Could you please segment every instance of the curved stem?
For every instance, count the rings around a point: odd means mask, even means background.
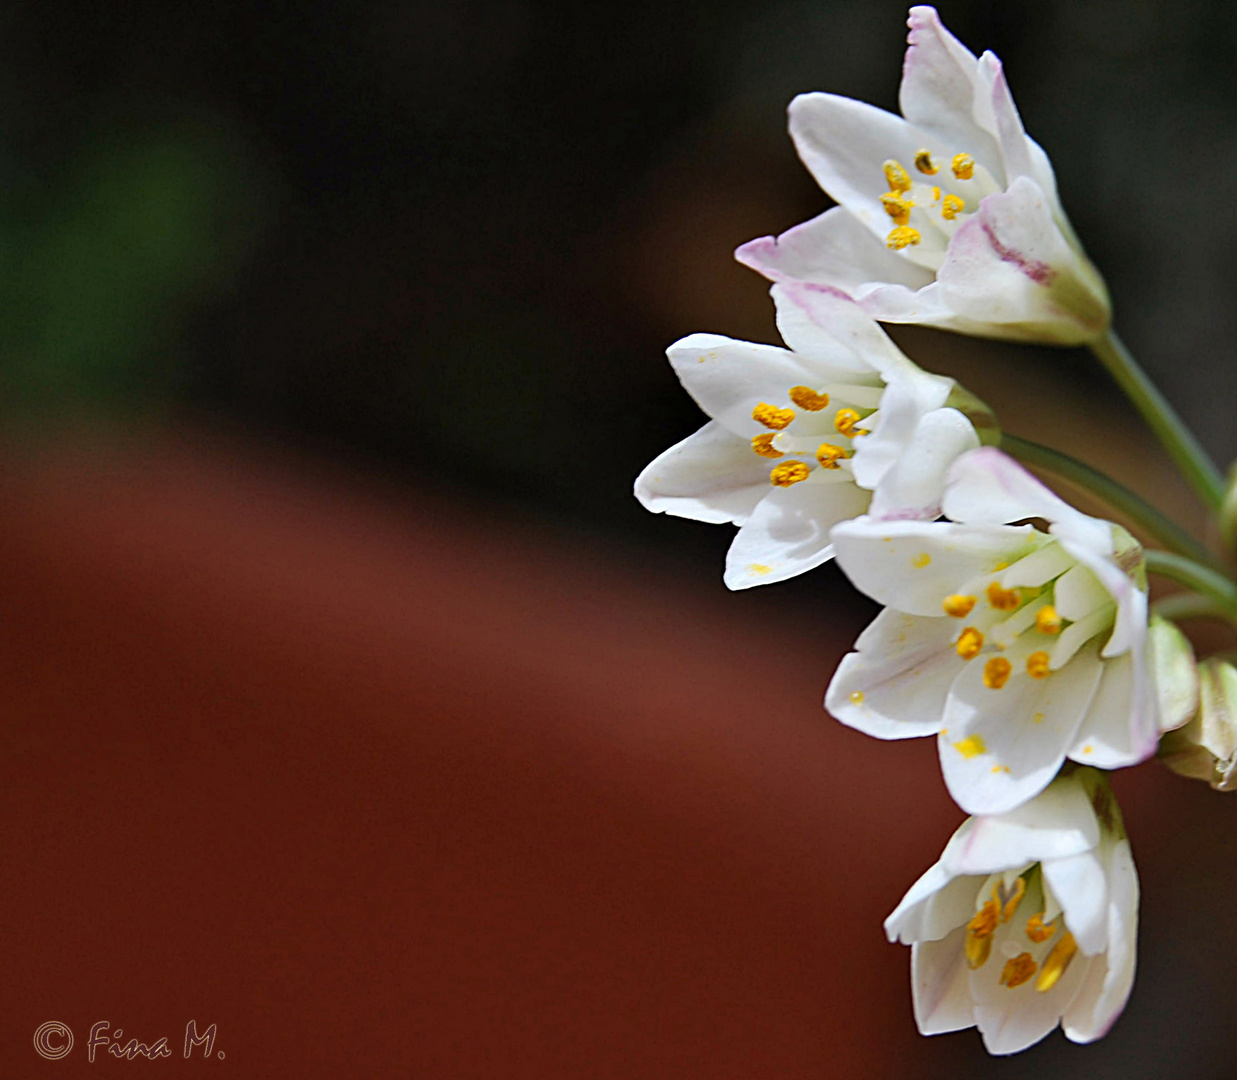
[[[1090,348],[1134,405],[1165,448],[1176,465],[1207,507],[1214,510],[1220,508],[1225,492],[1225,482],[1218,469],[1191,432],[1114,332],[1110,329],[1106,336],[1091,343]]]
[[[1089,491],[1142,527],[1164,545],[1195,562],[1201,563],[1218,572],[1222,569],[1203,545],[1169,518],[1139,496],[1113,479],[1078,460],[1058,451],[1007,433],[1001,433],[1001,447],[1020,460],[1041,467]]]
[[[1231,620],[1237,620],[1237,585],[1218,571],[1177,554],[1165,551],[1147,550],[1145,554],[1147,572],[1171,579],[1212,600],[1218,610]]]
[[[1227,620],[1224,610],[1212,598],[1187,591],[1162,597],[1151,604],[1151,613],[1171,621],[1179,621],[1187,619],[1212,617]]]

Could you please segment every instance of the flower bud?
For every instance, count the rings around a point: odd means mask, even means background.
[[[1176,625],[1158,616],[1154,616],[1149,620],[1147,645],[1148,669],[1154,687],[1158,709],[1160,731],[1165,732],[1182,727],[1197,713],[1199,700],[1199,676],[1191,643]]]
[[[1216,791],[1237,790],[1237,668],[1228,662],[1210,659],[1198,666],[1200,697],[1199,707],[1193,718],[1183,727],[1168,733],[1161,742],[1160,756],[1164,763],[1181,775],[1208,781]]]

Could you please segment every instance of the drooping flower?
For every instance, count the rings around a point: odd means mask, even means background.
[[[1069,1039],[1082,1044],[1104,1036],[1123,1009],[1132,987],[1136,956],[1138,880],[1117,805],[1105,778],[1094,770],[1081,769],[1056,781],[1037,798],[1004,815],[969,818],[954,835],[938,862],[915,883],[884,925],[889,939],[912,945],[912,988],[917,1026],[925,1036],[978,1026],[990,1054],[1013,1054],[1039,1041],[1060,1023]]]
[[[779,329],[789,348],[749,343],[709,334],[693,334],[670,347],[667,355],[684,386],[712,421],[655,459],[635,481],[635,495],[647,509],[710,522],[733,522],[741,527],[728,553],[725,581],[732,590],[778,581],[811,569],[833,556],[828,532],[835,524],[866,512],[876,517],[938,517],[947,467],[958,455],[980,443],[973,424],[950,401],[969,398],[951,380],[919,370],[854,302],[833,290],[795,285],[773,287]]]
[[[933,7],[913,7],[900,96],[903,118],[851,99],[821,92],[798,96],[790,106],[790,131],[801,158],[823,189],[841,205],[777,237],[763,237],[738,248],[736,258],[775,281],[813,282],[842,288],[879,321],[920,324],[991,337],[1077,345],[1104,334],[1112,315],[1104,281],[1086,257],[1059,202],[1053,170],[1044,151],[1026,135],[998,59],[990,51],[977,58],[943,27]]]
[[[865,516],[839,525],[831,532],[840,566],[856,586],[885,606],[837,668],[826,695],[826,708],[842,722],[876,737],[891,739],[937,734],[943,776],[955,801],[968,813],[1000,814],[1035,796],[1052,780],[1066,758],[1108,769],[1133,764],[1154,753],[1159,732],[1184,722],[1188,715],[1163,715],[1156,686],[1148,675],[1147,599],[1141,547],[1124,530],[1071,508],[1000,451],[987,446],[962,455],[952,466],[942,508],[952,522],[881,522]],[[1189,710],[1188,695],[1164,693],[1167,708]],[[1049,530],[1007,524],[1038,518],[1051,522]]]

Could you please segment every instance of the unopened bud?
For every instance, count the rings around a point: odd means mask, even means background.
[[[1159,731],[1165,732],[1179,728],[1188,723],[1198,710],[1199,698],[1199,677],[1192,647],[1188,639],[1175,624],[1155,615],[1148,621],[1147,662],[1155,692],[1159,716]]]
[[[1231,663],[1212,659],[1198,665],[1200,693],[1199,707],[1193,718],[1184,726],[1168,733],[1161,741],[1159,754],[1162,761],[1181,775],[1208,781],[1214,789],[1221,791],[1237,790],[1237,671]]]

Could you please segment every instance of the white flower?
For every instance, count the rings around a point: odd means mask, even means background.
[[[1051,781],[1066,758],[1106,768],[1130,765],[1153,754],[1161,724],[1156,693],[1147,672],[1147,608],[1141,549],[1121,528],[1074,510],[994,447],[967,452],[954,463],[942,505],[951,522],[880,522],[865,517],[836,526],[832,534],[839,565],[858,588],[886,606],[838,667],[827,692],[826,707],[840,721],[876,737],[890,739],[936,734],[944,778],[955,801],[968,813],[999,814],[1033,797]],[[1050,521],[1050,531],[1004,523],[1035,518]]]
[[[851,99],[823,93],[800,95],[790,106],[790,130],[800,156],[820,186],[841,205],[779,236],[753,240],[736,251],[736,258],[775,281],[797,280],[833,285],[846,291],[879,321],[922,324],[991,337],[1078,344],[1103,335],[1110,320],[1110,304],[1102,278],[1087,259],[1059,203],[1052,167],[1044,151],[1025,134],[998,59],[990,51],[977,58],[943,28],[933,7],[913,7],[900,96],[903,118]]]
[[[828,532],[835,524],[867,512],[879,517],[937,517],[947,467],[959,454],[979,444],[973,425],[959,410],[945,405],[957,388],[951,379],[925,373],[904,356],[871,318],[843,294],[817,286],[773,287],[779,329],[789,349],[738,341],[716,335],[694,334],[671,346],[667,355],[684,386],[712,421],[655,459],[636,480],[635,495],[647,509],[710,522],[732,522],[741,526],[728,554],[725,581],[732,590],[778,581],[811,569],[833,556]]]
[[[940,859],[912,888],[884,924],[889,940],[912,944],[912,987],[916,1020],[921,1034],[930,1035],[978,1026],[990,1054],[1011,1054],[1034,1044],[1061,1023],[1067,1038],[1083,1044],[1105,1035],[1127,1002],[1134,976],[1137,928],[1138,880],[1118,809],[1105,779],[1085,768],[1056,782],[1036,799],[1005,815],[969,818],[949,842]]]

